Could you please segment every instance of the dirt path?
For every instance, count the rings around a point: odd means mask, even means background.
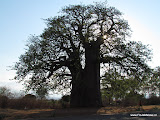
[[[117,114],[109,115],[105,114],[103,115],[90,115],[76,116],[62,117],[48,118],[32,119],[20,119],[23,120],[160,120],[160,110],[152,110],[150,111],[143,111],[135,112],[125,113]],[[136,116],[130,116],[132,115],[138,115]],[[154,115],[156,116],[151,116]]]
[[[24,110],[6,109],[0,109],[0,120],[1,120],[3,114],[6,117],[2,120],[93,120],[99,120],[118,119],[133,119],[133,120],[137,119],[138,115],[137,117],[131,117],[129,113],[131,113],[132,112],[136,114],[138,111],[137,106],[133,107],[117,107],[114,106],[110,107],[103,107],[99,109],[94,108],[77,108],[59,109],[40,109]],[[143,106],[144,112],[147,111],[152,110],[151,112],[156,110],[157,113],[154,114],[160,115],[160,105],[150,105],[148,106]],[[155,116],[157,117],[151,117],[152,119],[155,118],[157,119],[160,116]],[[140,117],[140,120],[145,120],[144,117]],[[136,112],[133,112],[134,110]],[[146,117],[145,117],[145,118],[149,119]],[[160,120],[160,118],[158,119]]]

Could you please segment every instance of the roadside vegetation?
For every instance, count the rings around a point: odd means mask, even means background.
[[[69,108],[70,106],[70,97],[69,95],[63,96],[60,100],[48,99],[45,98],[41,99],[39,98],[35,95],[30,94],[22,95],[18,97],[14,95],[15,94],[11,92],[11,90],[5,87],[0,87],[0,108],[3,109],[19,109],[23,110],[34,109],[50,109]],[[145,98],[144,95],[141,95],[137,93],[128,93],[124,99],[116,99],[112,97],[108,97],[103,94],[102,93],[103,106],[121,106],[125,107],[132,106],[138,106],[139,104],[139,102],[141,99],[142,105],[160,105],[160,97],[157,96],[153,94],[151,94],[149,98]]]
[[[16,96],[17,94],[12,93],[11,90],[5,87],[0,87],[0,120],[12,120],[19,119],[32,118],[51,117],[66,116],[70,115],[89,114],[106,114],[104,113],[110,114],[126,112],[135,111],[139,111],[139,101],[141,98],[142,102],[142,109],[145,110],[156,109],[160,109],[160,97],[159,97],[152,95],[148,98],[143,97],[142,95],[136,94],[128,94],[125,99],[119,100],[117,100],[109,98],[102,96],[103,104],[104,106],[100,108],[70,108],[70,95],[64,96],[59,100],[55,100],[51,99],[49,100],[45,98],[42,99],[34,95],[30,94],[22,95],[18,97]]]

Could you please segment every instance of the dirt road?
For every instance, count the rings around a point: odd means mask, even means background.
[[[44,118],[30,119],[20,119],[23,120],[160,120],[160,110],[149,110],[151,111],[146,111],[142,112],[142,111],[137,112],[123,113],[119,114],[107,115],[108,114],[100,115],[89,115],[77,116],[61,117]]]

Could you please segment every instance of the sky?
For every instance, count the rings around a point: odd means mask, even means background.
[[[23,86],[15,81],[9,79],[14,79],[15,72],[8,67],[13,65],[17,62],[20,55],[24,53],[26,47],[25,46],[29,36],[34,35],[40,35],[43,31],[46,26],[44,19],[56,16],[62,7],[66,6],[70,4],[72,5],[77,4],[93,4],[93,2],[100,2],[100,1],[104,2],[106,0],[0,0],[0,86],[5,86],[10,88],[16,91],[23,90]],[[149,44],[153,52],[152,62],[147,63],[153,68],[157,67],[155,66],[160,66],[160,8],[160,0],[108,0],[108,4],[115,7],[121,11],[124,15],[124,17],[128,22],[132,30],[132,35],[130,39],[136,41],[140,41],[145,45]]]

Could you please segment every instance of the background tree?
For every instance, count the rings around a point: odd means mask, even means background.
[[[158,93],[160,96],[160,67],[159,66],[155,68],[154,68],[150,74],[148,75],[148,79],[144,87],[142,88],[144,88],[144,92],[145,92],[149,93],[149,97],[156,96],[158,96]]]
[[[128,77],[128,80],[125,76],[121,76],[120,73],[119,73],[115,71],[117,70],[113,69],[108,72],[106,72],[102,79],[102,95],[103,97],[107,97],[111,102],[112,99],[116,99],[115,100],[126,98],[125,97],[129,91],[130,93],[131,89],[132,91],[130,82],[133,81],[132,84],[134,81],[135,80],[130,80]]]
[[[104,76],[103,75],[101,83],[102,85],[102,96],[104,99],[104,103],[107,99],[109,103],[109,105],[114,98],[115,102],[118,101],[124,102],[123,104],[129,105],[129,103],[133,103],[132,105],[137,105],[137,104],[140,98],[140,96],[144,96],[139,94],[141,92],[143,87],[148,80],[146,76],[149,74],[147,72],[145,76],[141,76],[138,80],[136,77],[137,76],[121,73],[121,72],[119,69],[117,72],[116,68],[112,67],[114,68],[109,68],[108,72],[106,72]]]
[[[8,106],[8,102],[9,98],[12,98],[13,96],[13,94],[12,94],[10,89],[6,87],[2,87],[4,86],[0,87],[0,108],[6,108]]]
[[[155,95],[157,93],[159,93],[160,96],[160,67],[159,66],[157,67],[153,70],[153,74],[149,83],[151,86],[153,92],[154,90]]]
[[[41,100],[46,98],[46,95],[48,95],[48,89],[46,88],[41,88],[43,87],[39,88],[36,90],[37,97],[38,96]]]
[[[28,88],[33,89],[38,86],[42,85],[55,90],[67,90],[71,89],[71,100],[70,102],[72,107],[85,106],[96,107],[102,105],[101,99],[100,86],[100,70],[102,66],[106,66],[110,63],[114,64],[125,73],[133,73],[137,75],[136,78],[141,77],[144,71],[150,70],[146,63],[146,60],[150,59],[150,51],[145,46],[140,43],[128,41],[126,39],[130,32],[129,24],[122,17],[122,13],[118,10],[103,3],[97,3],[93,5],[71,5],[63,8],[60,15],[46,20],[47,24],[47,27],[41,35],[36,37],[34,35],[30,40],[28,46],[28,50],[22,55],[19,60],[14,67],[15,70],[17,70],[17,75],[15,79],[24,81],[28,75],[29,77],[27,83]]]
[[[9,88],[2,86],[0,88],[0,96],[5,96],[11,98],[13,97],[13,94]]]

